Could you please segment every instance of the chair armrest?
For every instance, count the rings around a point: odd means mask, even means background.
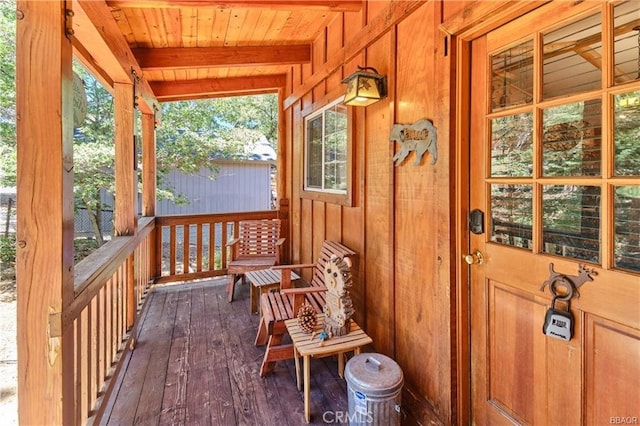
[[[276,242],[275,246],[276,254],[276,265],[280,264],[280,262],[282,255],[283,245],[286,239],[284,238],[279,238]]]
[[[305,287],[291,288],[281,289],[280,291],[282,294],[290,296],[294,296],[300,294],[304,294],[318,292],[322,292],[327,291],[327,287],[319,287],[313,286],[315,287]]]
[[[315,264],[294,264],[292,265],[276,265],[271,267],[271,269],[288,270],[303,268],[310,268],[315,266]]]
[[[294,265],[275,265],[270,268],[274,270],[281,270],[280,289],[287,289],[292,288],[292,284],[291,275],[293,269],[305,268],[314,267],[314,264],[298,264]]]
[[[292,305],[294,316],[298,313],[300,308],[305,304],[306,296],[311,293],[317,293],[327,291],[327,287],[319,287],[315,286],[313,287],[295,288],[283,289],[281,288],[280,292],[285,296],[291,298],[293,307]]]
[[[226,245],[228,247],[230,247],[238,243],[239,243],[240,239],[238,238],[233,238],[229,240]]]

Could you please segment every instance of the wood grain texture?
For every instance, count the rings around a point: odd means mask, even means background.
[[[255,77],[235,77],[215,79],[204,79],[186,80],[166,82],[152,82],[151,86],[159,101],[175,101],[193,99],[199,99],[228,96],[235,96],[239,94],[249,95],[253,94],[272,93],[283,87],[286,82],[286,77],[284,74]]]
[[[215,67],[242,66],[262,66],[306,63],[311,60],[311,45],[262,46],[201,47],[189,48],[142,48],[132,49],[135,57],[143,70],[183,69]]]
[[[393,26],[408,16],[415,10],[424,4],[421,0],[413,0],[412,1],[394,2],[390,3],[387,9],[377,15],[367,23],[367,26],[360,31],[344,45],[345,46],[334,54],[321,69],[317,70],[313,75],[305,80],[303,85],[294,89],[294,93],[289,96],[285,102],[285,108],[289,108],[294,103],[346,62],[350,60],[388,31]]]
[[[98,47],[107,47],[101,51],[100,57],[109,58],[110,68],[103,67],[108,74],[113,77],[113,81],[123,82],[131,81],[131,69],[140,77],[140,106],[143,112],[153,114],[154,106],[159,107],[151,89],[132,53],[127,41],[119,30],[118,26],[106,4],[102,2],[78,0],[77,3],[75,19],[82,28],[86,28],[91,38],[87,40],[86,46],[96,43]]]
[[[327,10],[343,12],[350,11],[359,11],[363,4],[362,0],[226,0],[213,2],[206,0],[108,0],[107,3],[110,7],[125,8],[181,8],[186,7],[209,8],[264,8],[280,10],[302,9],[306,10],[310,9]]]
[[[394,199],[395,226],[394,233],[396,246],[394,251],[395,279],[395,335],[397,359],[409,378],[408,385],[432,402],[444,425],[450,423],[453,411],[451,337],[455,319],[451,317],[451,307],[455,304],[450,287],[452,274],[449,262],[451,254],[449,206],[450,171],[448,139],[449,112],[440,106],[449,104],[449,60],[444,54],[444,37],[435,24],[440,20],[440,3],[428,3],[398,25],[397,44],[397,98],[396,123],[412,123],[421,118],[431,119],[437,128],[440,153],[437,164],[432,165],[429,158],[423,158],[421,165],[414,165],[412,159],[395,168]],[[416,56],[416,51],[432,51],[431,55]],[[415,277],[429,277],[416,285]],[[424,353],[426,357],[416,358],[413,353]],[[414,86],[416,81],[423,82],[419,87]],[[416,230],[420,232],[421,238],[416,238]]]
[[[155,117],[153,114],[142,114],[142,216],[155,216],[156,192],[156,146]]]
[[[62,325],[62,312],[73,298],[73,205],[72,116],[72,45],[65,36],[63,4],[58,2],[41,2],[19,1],[17,5],[18,15],[16,34],[16,103],[17,149],[17,226],[16,271],[19,278],[17,289],[17,325],[19,422],[26,424],[71,423],[75,421],[75,410],[71,404],[63,404],[63,400],[73,398],[74,386],[72,372],[74,368],[73,351],[73,327]],[[31,407],[46,407],[46,410],[35,410]]]
[[[115,199],[114,210],[114,229],[116,236],[133,235],[136,229],[137,217],[137,175],[135,154],[136,150],[134,138],[134,113],[133,109],[134,97],[134,88],[132,84],[124,83],[115,83],[114,88],[114,110],[115,132],[115,190],[118,195]]]
[[[364,133],[370,137],[364,138],[366,161],[364,165],[365,180],[367,184],[365,188],[365,210],[366,220],[364,224],[366,236],[365,262],[367,267],[365,280],[367,284],[366,292],[363,296],[365,306],[370,307],[365,312],[367,330],[374,340],[377,350],[394,357],[395,346],[394,339],[394,303],[395,305],[393,251],[395,245],[393,215],[394,200],[393,195],[394,171],[391,160],[394,148],[387,138],[394,118],[387,113],[396,95],[392,92],[389,98],[381,101],[367,108]],[[392,35],[388,33],[367,49],[368,64],[374,64],[380,72],[386,74],[393,69],[395,43],[392,44]]]
[[[128,367],[100,424],[166,424],[164,420],[172,420],[179,424],[217,424],[224,425],[247,424],[274,425],[304,423],[302,395],[296,388],[295,372],[293,360],[279,362],[273,373],[263,379],[259,375],[263,349],[255,347],[252,340],[259,317],[249,314],[249,296],[247,287],[243,286],[239,299],[230,305],[226,300],[224,279],[211,281],[177,286],[158,287],[149,300],[149,312],[143,323],[138,346],[129,356]],[[336,360],[332,357],[314,360],[311,409],[314,413],[347,410],[346,382],[338,377]],[[312,425],[324,424],[320,415],[314,417]]]

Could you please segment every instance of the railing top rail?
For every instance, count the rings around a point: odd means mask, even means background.
[[[65,321],[75,319],[75,315],[82,311],[104,284],[118,269],[126,259],[149,234],[154,229],[155,217],[144,217],[139,220],[136,236],[122,236],[114,237],[111,241],[88,256],[77,264],[74,269],[75,276],[74,281],[74,288],[75,298],[63,316]]]
[[[165,226],[191,224],[198,224],[222,222],[232,222],[244,220],[261,219],[272,219],[278,217],[278,210],[267,210],[263,211],[243,212],[234,212],[207,214],[178,215],[156,216],[156,226]]]

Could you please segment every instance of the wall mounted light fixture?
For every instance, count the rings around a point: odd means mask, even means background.
[[[354,72],[341,82],[347,84],[347,88],[343,102],[345,105],[358,106],[368,106],[386,97],[387,95],[387,80],[386,76],[380,75],[376,69],[371,67],[364,67],[358,66],[359,71]],[[374,72],[367,72],[369,70]]]

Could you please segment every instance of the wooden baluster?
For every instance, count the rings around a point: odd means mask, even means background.
[[[186,274],[190,272],[190,225],[186,223],[183,227],[183,274]]]
[[[196,227],[197,231],[196,246],[196,271],[201,273],[202,269],[203,255],[203,228],[202,223],[198,223]]]

